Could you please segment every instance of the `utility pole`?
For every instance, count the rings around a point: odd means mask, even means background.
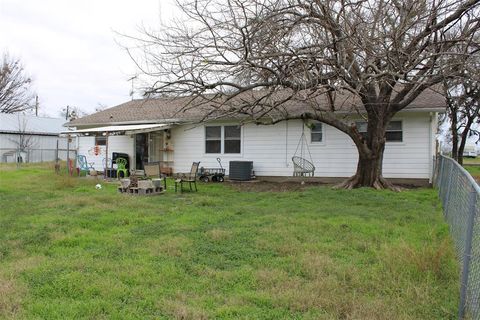
[[[65,120],[68,120],[69,114],[69,105],[67,105],[66,110]]]

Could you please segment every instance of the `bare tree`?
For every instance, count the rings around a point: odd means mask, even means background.
[[[28,121],[26,117],[22,117],[18,114],[18,133],[15,139],[10,139],[17,147],[17,151],[21,154],[17,154],[17,162],[22,162],[26,159],[23,159],[23,154],[28,153],[28,150],[32,148],[36,145],[38,141],[35,137],[28,133]]]
[[[336,128],[350,136],[357,148],[359,157],[356,174],[340,185],[346,188],[365,186],[377,188],[394,188],[382,175],[382,167],[386,129],[393,116],[414,101],[424,90],[441,83],[446,76],[459,72],[461,67],[452,56],[460,54],[452,49],[475,36],[479,31],[478,0],[459,1],[449,0],[266,0],[189,0],[178,4],[187,18],[159,31],[144,29],[136,47],[128,51],[145,76],[151,77],[152,81],[145,93],[193,97],[185,108],[209,107],[208,117],[225,116],[235,113],[247,115],[250,120],[259,123],[271,124],[287,119],[318,120]],[[347,108],[368,121],[366,136],[360,133],[351,117],[342,116]]]
[[[452,148],[452,157],[463,165],[463,154],[467,141],[472,136],[479,136],[480,132],[477,131],[474,124],[479,123],[480,109],[480,54],[479,50],[480,44],[480,37],[477,35],[454,47],[452,51],[458,54],[454,59],[457,64],[462,66],[459,73],[451,75],[446,75],[443,82],[443,89],[447,104],[447,112],[440,121],[449,125],[447,136],[451,140]]]
[[[445,120],[450,122],[449,130],[452,142],[452,157],[463,165],[463,157],[465,146],[468,140],[472,135],[479,136],[480,134],[477,129],[472,125],[479,123],[480,109],[480,81],[477,69],[471,72],[466,72],[464,78],[447,79],[445,83],[445,92],[447,99],[447,111]]]
[[[34,94],[31,87],[32,81],[30,77],[25,72],[24,68],[19,59],[10,57],[8,53],[4,53],[0,66],[0,113],[13,113],[25,111],[34,108]]]
[[[82,117],[88,115],[88,113],[78,107],[72,106],[68,106],[66,107],[61,109],[60,113],[59,113],[61,117],[67,119],[65,120],[71,121]],[[102,110],[100,105],[96,107],[95,111],[97,112]]]

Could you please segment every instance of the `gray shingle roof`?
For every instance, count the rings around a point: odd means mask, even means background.
[[[190,97],[172,98],[155,98],[135,100],[129,101],[119,105],[69,122],[66,126],[79,127],[84,127],[111,124],[142,123],[181,122],[197,121],[203,118],[211,109],[208,105],[203,105],[184,107],[191,99]],[[439,93],[431,89],[427,89],[404,110],[407,111],[440,111],[444,110],[446,106],[444,97]],[[306,103],[301,101],[290,101],[283,106],[283,110],[270,112],[269,115],[275,117],[287,112],[291,115],[300,114],[311,107]],[[362,105],[359,101],[351,98],[351,95],[341,95],[337,94],[335,98],[335,102],[343,112],[355,112],[357,106]],[[316,107],[321,106],[327,106],[325,94],[316,98]],[[229,118],[240,117],[237,115]]]

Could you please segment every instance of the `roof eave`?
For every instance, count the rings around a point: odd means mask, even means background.
[[[54,132],[56,133],[50,132],[32,132],[24,131],[26,132],[14,131],[4,130],[0,130],[0,134],[17,134],[28,135],[32,135],[51,136],[57,136],[61,133],[59,132]]]
[[[438,107],[424,108],[408,109],[404,109],[399,112],[440,112],[438,113],[446,112],[446,106],[442,106],[444,107]]]
[[[77,123],[79,124],[69,122],[63,125],[66,127],[84,127],[107,126],[119,125],[140,124],[152,124],[173,123],[171,124],[178,123],[185,123],[193,121],[194,120],[178,119],[165,119],[161,120],[135,120],[125,121],[107,122],[103,122],[81,123]]]

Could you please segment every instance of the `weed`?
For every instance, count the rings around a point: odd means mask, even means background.
[[[56,178],[56,190],[59,190],[70,189],[76,186],[77,184],[77,179],[68,175],[61,175],[57,177]]]

